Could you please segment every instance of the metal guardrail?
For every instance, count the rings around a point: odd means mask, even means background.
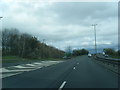
[[[108,58],[98,56],[94,56],[95,60],[97,61],[104,66],[110,70],[120,75],[120,59]]]
[[[100,56],[95,56],[95,60],[96,59],[103,62],[103,63],[107,63],[109,66],[109,64],[118,65],[120,66],[120,59],[107,58],[99,57]]]

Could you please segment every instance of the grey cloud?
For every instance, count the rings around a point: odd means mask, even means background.
[[[98,19],[98,20],[101,19],[106,19],[110,17],[116,17],[115,11],[116,12],[117,10],[117,6],[112,10],[111,11],[112,7],[111,9],[111,3],[105,3],[97,2],[81,3],[83,2],[79,3],[75,2],[76,3],[68,3],[64,2],[66,3],[57,3],[50,8],[50,10],[52,10],[59,15],[59,18],[61,22],[67,24],[69,21],[69,25],[70,23],[73,24],[82,24],[85,22],[83,21],[90,18],[91,20]],[[90,22],[89,20],[88,24]]]
[[[40,42],[44,39],[46,39],[46,44],[51,44],[62,49],[69,45],[74,48],[82,47],[89,48],[93,48],[94,46],[94,31],[91,25],[91,24],[96,23],[98,23],[97,30],[97,39],[99,43],[99,45],[102,45],[102,43],[107,46],[108,45],[103,42],[110,42],[112,43],[111,47],[116,45],[117,43],[116,39],[117,29],[117,7],[117,3],[93,2],[84,2],[86,3],[80,2],[78,3],[70,2],[44,3],[38,3],[40,2],[34,3],[17,2],[15,3],[6,3],[4,2],[2,6],[0,7],[2,7],[4,11],[3,13],[4,17],[3,24],[3,28],[17,28],[22,32],[26,32],[31,34],[39,38]]]

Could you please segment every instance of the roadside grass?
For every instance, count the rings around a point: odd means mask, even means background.
[[[13,59],[11,60],[16,60],[25,59],[17,56],[2,56],[2,60],[8,60]]]
[[[107,55],[111,58],[118,59],[120,59],[120,56],[117,54],[109,55],[109,54]]]
[[[111,58],[120,59],[120,56],[110,56]]]
[[[16,56],[2,56],[2,63],[9,63],[22,62],[35,61],[52,61],[50,60],[55,61],[62,61],[66,59],[58,58],[40,58],[36,59],[28,58],[23,58]]]
[[[27,59],[16,56],[2,56],[2,63],[10,63],[21,62],[25,61],[24,62],[29,60]]]

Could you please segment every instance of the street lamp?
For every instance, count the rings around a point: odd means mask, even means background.
[[[96,28],[97,24],[92,24],[92,25],[94,29],[95,41],[95,52],[97,55],[97,49],[96,38]]]
[[[43,39],[43,44],[45,44],[45,39]]]

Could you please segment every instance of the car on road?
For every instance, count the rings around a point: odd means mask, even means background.
[[[108,57],[108,55],[106,54],[103,56]]]
[[[64,56],[63,59],[71,59],[71,57]]]
[[[105,52],[101,53],[104,55],[105,55]]]
[[[93,55],[89,53],[88,56],[89,57],[91,57]]]

